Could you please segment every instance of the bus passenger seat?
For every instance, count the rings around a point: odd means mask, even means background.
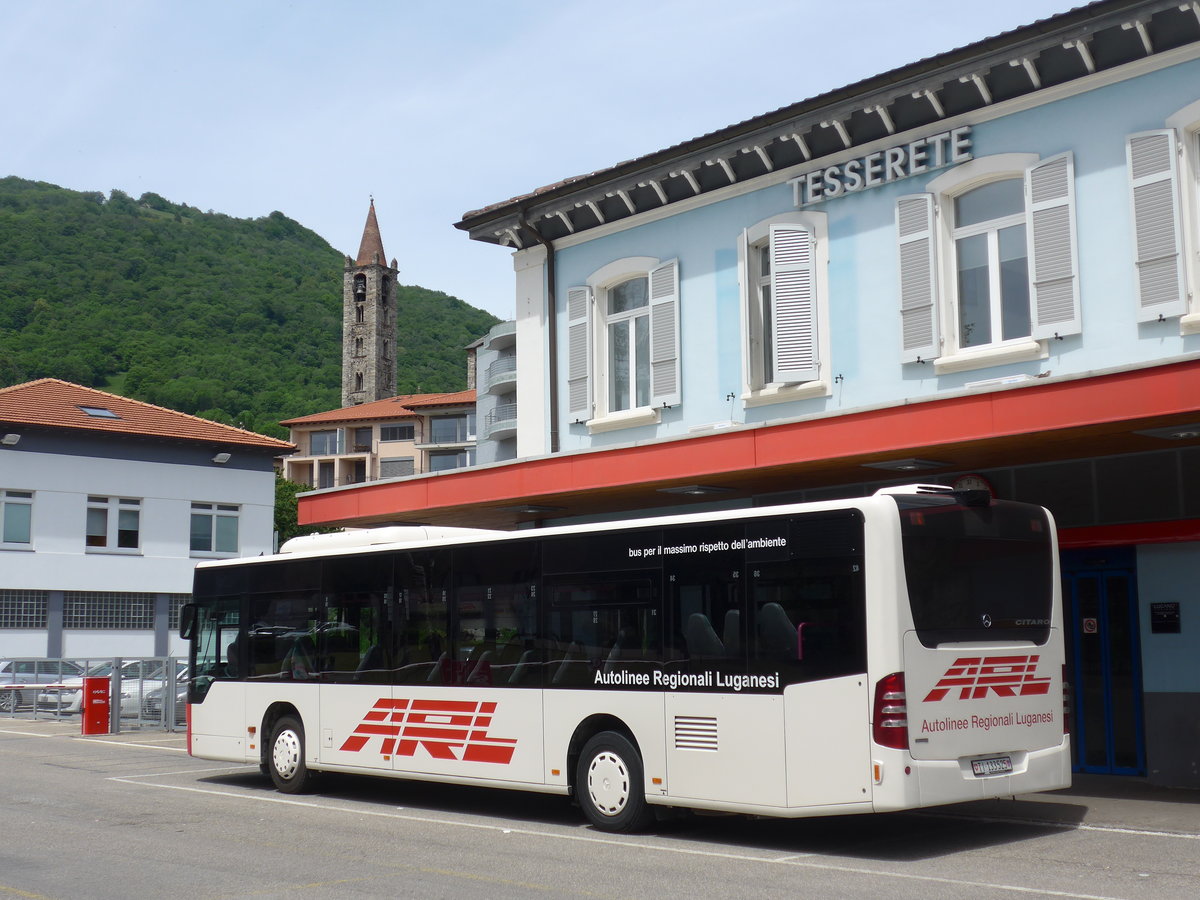
[[[491,673],[493,653],[489,649],[480,655],[478,660],[472,667],[465,680],[465,683],[475,685],[490,685],[492,681]]]
[[[797,630],[780,604],[776,602],[767,602],[758,610],[758,631],[760,642],[760,649],[771,655],[780,656],[787,659],[796,659],[798,644]]]
[[[362,680],[364,673],[384,668],[384,656],[382,647],[377,644],[372,644],[363,656],[356,670],[356,680]]]
[[[580,676],[583,675],[585,681],[587,661],[583,657],[583,650],[581,645],[577,643],[571,643],[552,680],[554,684],[571,684],[581,680]]]
[[[736,609],[729,609],[725,615],[722,636],[726,655],[735,656],[739,655],[741,651],[740,642],[740,611]]]
[[[508,684],[515,685],[522,683],[524,679],[528,677],[533,668],[536,657],[536,651],[532,650],[526,650],[522,654],[519,660],[515,666],[508,680]]]
[[[686,627],[685,637],[689,658],[708,658],[721,657],[725,655],[725,648],[712,626],[710,621],[705,614],[697,612],[690,615]]]

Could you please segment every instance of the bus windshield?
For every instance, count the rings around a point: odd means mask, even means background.
[[[909,601],[918,636],[925,647],[954,642],[1027,641],[1041,646],[1049,639],[1053,598],[1051,525],[1044,511],[1037,507],[998,500],[984,506],[964,505],[951,495],[898,497],[903,551]]]

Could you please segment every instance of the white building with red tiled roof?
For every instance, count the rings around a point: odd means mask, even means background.
[[[0,656],[95,657],[176,655],[185,651],[176,633],[179,607],[190,594],[193,568],[199,559],[256,555],[273,550],[274,459],[292,449],[287,442],[56,379],[43,379],[0,389]]]
[[[476,434],[475,389],[449,393],[407,394],[285,420],[279,424],[288,427],[297,452],[284,460],[284,478],[318,489],[465,467],[475,463]]]

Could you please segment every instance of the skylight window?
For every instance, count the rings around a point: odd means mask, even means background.
[[[78,408],[88,416],[98,418],[120,419],[120,416],[109,409],[102,407],[86,406],[80,405]]]

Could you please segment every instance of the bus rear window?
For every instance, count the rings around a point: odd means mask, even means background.
[[[942,643],[1016,640],[1044,644],[1049,636],[1054,598],[1051,525],[1040,507],[998,500],[987,506],[966,506],[947,496],[914,499],[898,497],[907,588],[917,634],[923,646],[934,647]]]

